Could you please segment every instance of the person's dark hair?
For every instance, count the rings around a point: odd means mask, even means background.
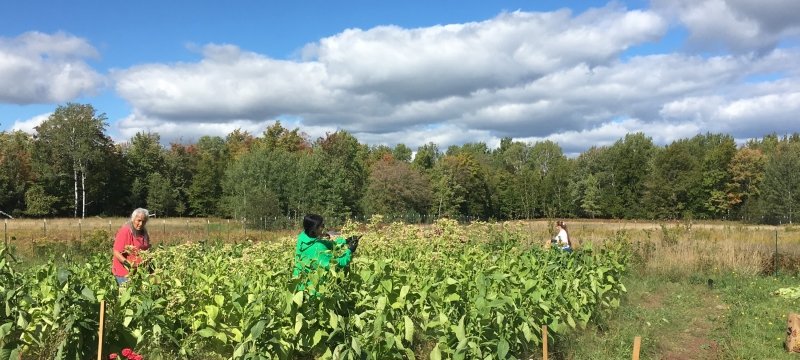
[[[320,235],[315,232],[324,222],[323,217],[317,214],[309,214],[304,217],[303,222],[303,227],[305,234],[311,237],[316,237]]]
[[[556,225],[562,228],[566,231],[567,229],[566,224],[564,223],[565,222],[560,220],[556,222]]]

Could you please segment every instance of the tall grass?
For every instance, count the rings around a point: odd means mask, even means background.
[[[578,248],[592,244],[596,246],[611,241],[623,241],[629,244],[641,271],[656,274],[690,275],[698,272],[709,273],[722,273],[733,272],[744,274],[773,273],[776,264],[779,271],[800,271],[800,229],[794,225],[774,226],[758,226],[727,222],[659,222],[596,220],[567,220],[567,226],[574,246]],[[0,231],[16,255],[25,258],[38,258],[52,254],[91,252],[93,248],[110,248],[113,236],[127,218],[95,218],[81,219],[21,219],[5,220]],[[270,240],[295,233],[299,228],[290,226],[284,230],[270,230],[254,228],[233,220],[214,218],[152,218],[147,225],[154,245],[209,241],[238,242],[247,240],[258,241]],[[554,232],[555,220],[540,220],[509,223],[527,233],[527,241],[547,245]],[[776,235],[778,258],[773,257],[776,252]]]
[[[66,255],[73,258],[92,253],[104,248],[110,249],[115,233],[129,219],[125,218],[102,218],[96,217],[83,219],[11,219],[0,222],[0,240],[5,242],[17,258],[29,260],[44,260],[53,255],[59,257]],[[189,242],[224,242],[259,241],[270,240],[296,230],[292,229],[282,230],[267,230],[234,220],[214,218],[151,218],[146,225],[153,245],[168,245]]]
[[[800,229],[793,225],[777,226],[760,226],[721,222],[705,222],[701,223],[683,222],[599,221],[568,221],[568,230],[574,246],[579,248],[591,244],[597,246],[609,241],[624,241],[629,244],[641,271],[656,274],[690,275],[696,273],[725,273],[732,272],[748,275],[771,273],[775,270],[777,246],[777,271],[800,272]],[[554,224],[551,220],[526,223],[530,232],[545,239]]]

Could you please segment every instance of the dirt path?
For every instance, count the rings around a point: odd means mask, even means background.
[[[683,283],[659,287],[650,292],[641,293],[640,305],[645,312],[652,311],[674,317],[670,320],[664,318],[660,319],[659,328],[653,332],[655,336],[650,339],[656,350],[655,359],[669,360],[700,359],[722,359],[723,355],[716,335],[720,330],[720,324],[724,323],[723,318],[728,313],[728,306],[721,301],[716,293],[706,285],[690,285]]]

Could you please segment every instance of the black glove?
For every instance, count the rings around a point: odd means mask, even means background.
[[[351,236],[346,239],[346,242],[351,252],[355,252],[358,246],[361,236]]]

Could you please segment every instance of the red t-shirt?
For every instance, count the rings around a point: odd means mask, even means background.
[[[133,264],[139,264],[141,260],[138,255],[140,250],[148,250],[150,247],[149,237],[146,230],[141,232],[138,236],[134,234],[130,223],[125,223],[120,228],[116,234],[113,249],[121,253],[125,257],[127,261]],[[128,269],[114,256],[112,256],[112,273],[116,276],[128,276]]]

